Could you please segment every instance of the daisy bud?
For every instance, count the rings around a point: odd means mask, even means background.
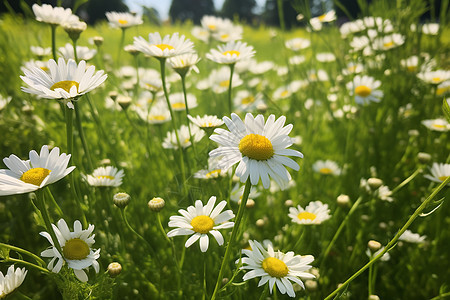
[[[410,136],[414,136],[415,137],[419,136],[419,134],[420,134],[418,130],[412,129],[413,130],[409,130],[408,133]]]
[[[99,36],[95,36],[94,38],[93,36],[93,41],[96,46],[99,47],[103,44],[104,40],[103,37]]]
[[[247,204],[246,202],[246,207],[249,208],[253,208],[255,205],[255,201],[252,199],[248,199]]]
[[[289,199],[290,200],[286,200],[284,204],[286,204],[284,205],[288,207],[293,206],[293,201]]]
[[[375,190],[379,188],[383,183],[383,181],[381,179],[377,178],[369,178],[367,181],[368,184],[372,190]]]
[[[148,202],[148,207],[149,207],[151,211],[157,212],[161,211],[164,207],[165,206],[165,202],[162,198],[158,197],[156,197],[152,199]]]
[[[431,161],[431,155],[427,153],[423,152],[419,152],[417,156],[420,163],[426,164],[427,163]]]
[[[342,207],[347,207],[349,205],[350,201],[350,199],[348,195],[342,194],[337,197],[337,204]]]
[[[109,159],[102,159],[100,162],[101,165],[111,165],[111,160]]]
[[[310,291],[314,291],[316,290],[318,285],[316,281],[312,280],[306,280],[304,284],[305,284],[306,289]]]
[[[121,263],[113,262],[109,264],[107,270],[109,275],[113,278],[117,276],[121,273],[122,269]]]
[[[379,228],[384,230],[387,229],[388,226],[387,225],[385,222],[380,222],[379,224]]]
[[[262,219],[258,219],[256,222],[256,226],[259,227],[263,227],[265,225],[265,221]]]
[[[370,295],[368,298],[368,300],[380,300],[379,296],[375,295]]]
[[[113,101],[117,101],[116,100],[118,96],[118,92],[116,91],[112,91],[110,93],[109,91],[109,96]]]
[[[78,40],[82,32],[86,30],[87,26],[88,25],[84,22],[81,22],[77,20],[76,20],[72,22],[67,22],[62,24],[63,29],[67,32],[70,38],[75,41]]]
[[[113,200],[114,204],[118,207],[122,209],[123,209],[129,204],[130,200],[130,195],[126,193],[118,193],[114,195]]]
[[[229,281],[229,279],[225,277],[225,278],[222,279],[222,284],[224,285],[228,283]]]
[[[117,98],[117,99],[118,104],[123,108],[121,109],[126,110],[130,105],[132,101],[132,98],[128,96],[123,95],[119,95]]]
[[[124,48],[124,50],[134,56],[138,55],[141,52],[135,47],[133,46],[135,45],[126,45]]]
[[[373,252],[374,252],[378,251],[381,247],[381,243],[378,243],[380,242],[374,240],[370,240],[368,243],[368,248]]]

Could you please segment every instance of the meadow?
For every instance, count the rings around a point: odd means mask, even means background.
[[[31,8],[25,15],[3,14],[0,18],[0,156],[3,160],[0,175],[0,272],[0,298],[17,299],[288,299],[442,299],[450,297],[449,217],[450,147],[449,138],[450,34],[446,13],[449,1],[442,1],[441,15],[425,21],[419,18],[429,9],[422,1],[376,1],[363,8],[364,16],[347,23],[338,22],[331,11],[315,19],[305,10],[297,28],[288,31],[262,26],[256,27],[211,17],[199,27],[190,23],[154,26],[131,15],[116,16],[94,26],[71,26],[37,20]],[[149,32],[173,37],[153,44]],[[26,273],[5,277],[11,265]],[[75,67],[80,76],[62,76]],[[44,72],[53,82],[38,79]],[[186,41],[173,34],[185,35]]]

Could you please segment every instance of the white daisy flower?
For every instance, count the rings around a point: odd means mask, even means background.
[[[337,176],[341,174],[341,169],[337,164],[336,162],[329,160],[317,160],[312,166],[313,170],[318,173],[325,175],[332,175]]]
[[[445,132],[450,130],[450,124],[446,121],[448,120],[441,118],[437,118],[439,119],[435,119],[423,120],[421,123],[429,129],[434,131]]]
[[[105,167],[100,167],[94,170],[92,174],[85,177],[90,186],[110,186],[117,187],[122,184],[122,179],[124,175],[124,170],[119,170],[115,167],[111,166],[107,166]]]
[[[7,105],[8,105],[11,100],[12,100],[12,96],[5,97],[0,94],[0,111]]]
[[[186,74],[190,69],[194,70],[197,73],[199,73],[199,69],[196,65],[200,60],[200,59],[196,53],[188,53],[180,55],[171,58],[168,60],[169,64],[175,71],[181,75],[182,74]]]
[[[376,190],[376,192],[375,193],[378,198],[383,201],[392,202],[393,202],[394,199],[391,197],[392,193],[388,186],[382,185]]]
[[[31,46],[30,48],[32,53],[37,56],[40,57],[48,56],[51,55],[51,49],[50,47],[44,48],[36,46]]]
[[[241,90],[236,93],[236,94],[234,98],[234,103],[237,111],[244,111],[248,112],[253,111],[259,106],[263,104],[265,104],[263,100],[263,94],[261,93],[253,93],[248,90]]]
[[[191,34],[196,38],[206,43],[209,39],[210,38],[210,34],[209,30],[205,29],[202,27],[198,26],[194,26],[191,31]]]
[[[307,74],[308,78],[308,81],[312,82],[323,81],[328,81],[329,79],[328,75],[326,71],[322,69],[317,70],[311,69],[312,70],[308,70]]]
[[[174,111],[184,111],[186,108],[185,100],[184,98],[184,94],[182,93],[174,93],[170,95],[170,102],[171,106]],[[194,108],[198,106],[197,99],[195,95],[188,93],[186,95],[188,108],[190,109]]]
[[[230,200],[240,204],[239,201],[241,201],[244,193],[245,187],[245,185],[242,185],[238,183],[236,183],[234,187],[232,189],[230,193]],[[249,194],[248,199],[254,199],[260,196],[261,192],[260,194],[255,186],[252,186]]]
[[[48,145],[43,145],[39,154],[33,149],[29,154],[29,160],[22,160],[13,154],[2,160],[9,169],[0,169],[0,196],[26,193],[37,190],[45,186],[60,180],[74,170],[76,166],[68,167],[67,168],[71,155],[63,153],[60,156],[60,149],[56,146],[49,152]]]
[[[396,33],[389,35],[375,39],[373,43],[373,48],[376,50],[387,50],[398,47],[398,46],[403,45],[405,41],[405,37],[403,35]]]
[[[44,4],[41,6],[37,4],[33,4],[32,9],[36,17],[36,21],[43,22],[55,25],[60,25],[67,21],[74,20],[74,19],[78,20],[78,17],[72,14],[72,12],[70,8],[57,7],[53,7],[48,4]]]
[[[198,171],[194,174],[194,178],[202,179],[206,179],[217,178],[227,176],[228,173],[227,170],[219,169],[218,164],[219,159],[217,158],[213,158],[209,157],[208,160],[208,165],[207,169],[203,169]]]
[[[383,245],[381,248],[374,253],[368,248],[366,251],[366,255],[371,259],[379,255],[385,248]],[[383,262],[391,260],[390,259],[390,255],[387,251],[380,259],[380,261],[384,261]]]
[[[77,58],[80,60],[89,60],[93,58],[96,55],[97,51],[96,49],[89,49],[88,47],[82,46],[76,46],[77,54]],[[58,50],[59,54],[66,60],[73,59],[74,61],[75,57],[74,52],[73,45],[69,43],[67,43],[64,47],[60,47]]]
[[[162,124],[170,121],[171,117],[170,112],[165,102],[156,102],[152,107],[149,114],[145,110],[145,113],[142,109],[138,110],[137,109],[138,114],[142,119],[147,121],[150,124]]]
[[[333,21],[336,20],[336,14],[334,10],[331,10],[326,13],[319,16],[310,19],[310,24],[313,30],[318,31],[322,29],[322,24],[324,23],[328,23]]]
[[[0,270],[0,299],[6,298],[5,297],[9,294],[10,294],[22,284],[28,271],[24,268],[20,268],[14,269],[14,265],[11,265],[8,269],[6,274],[4,275]]]
[[[406,59],[404,59],[400,60],[400,64],[404,67],[410,72],[415,72],[418,70],[419,60],[418,56],[414,56],[416,55],[409,57]]]
[[[107,76],[102,70],[95,73],[95,66],[86,67],[86,63],[83,59],[78,65],[74,60],[70,59],[66,62],[63,58],[59,58],[58,65],[53,59],[49,60],[48,65],[50,71],[50,75],[38,67],[24,68],[22,69],[25,75],[20,77],[29,87],[22,87],[22,91],[32,94],[36,94],[39,98],[56,99],[64,99],[69,102],[66,104],[73,109],[73,105],[70,101],[82,95],[95,89],[106,80]]]
[[[316,225],[321,223],[327,220],[331,217],[330,213],[330,209],[328,209],[328,205],[323,203],[319,201],[313,201],[308,204],[304,210],[299,204],[296,209],[295,207],[290,207],[288,216],[293,220],[291,221],[298,224],[307,225]]]
[[[410,243],[415,243],[419,244],[424,242],[426,238],[426,236],[420,236],[420,234],[411,232],[411,231],[407,229],[399,238],[399,240],[404,241]]]
[[[292,38],[294,39],[287,40],[285,43],[286,48],[287,48],[293,51],[298,51],[309,47],[311,44],[310,40],[302,38]]]
[[[427,83],[437,85],[442,83],[445,81],[450,80],[450,71],[442,70],[438,70],[434,71],[430,71],[419,73],[418,72],[417,77]]]
[[[248,46],[247,43],[239,41],[231,41],[224,45],[218,46],[218,50],[212,48],[209,53],[207,53],[205,57],[217,63],[222,64],[233,64],[239,61],[248,59],[254,56],[255,52],[252,46]]]
[[[295,255],[292,251],[285,253],[279,251],[275,252],[271,243],[268,243],[267,251],[259,242],[250,240],[249,242],[251,250],[242,249],[242,253],[246,256],[241,259],[243,266],[239,269],[250,270],[243,277],[244,281],[257,277],[261,277],[258,287],[268,283],[271,294],[275,285],[282,294],[287,294],[291,297],[295,297],[295,293],[291,281],[298,284],[304,289],[305,287],[301,279],[310,279],[316,277],[307,271],[312,268],[311,264],[315,258],[311,255]]]
[[[429,24],[424,24],[422,27],[422,31],[424,34],[431,35],[437,35],[439,31],[440,25],[439,27],[439,23],[427,23]]]
[[[73,226],[74,230],[72,233],[69,229],[66,222],[61,218],[56,225],[51,224],[63,252],[61,253],[57,250],[49,233],[47,232],[40,232],[40,235],[46,238],[51,243],[51,247],[41,252],[41,256],[45,257],[52,258],[47,266],[49,270],[55,273],[59,273],[64,263],[67,263],[68,267],[74,270],[75,275],[81,282],[88,282],[88,277],[84,270],[85,269],[92,265],[97,274],[99,271],[99,265],[97,260],[100,256],[100,249],[94,251],[91,247],[95,242],[94,238],[96,234],[92,234],[95,225],[89,225],[87,229],[83,230],[80,221],[76,220]]]
[[[202,17],[201,22],[202,27],[209,31],[213,33],[213,32],[224,31],[233,26],[233,24],[230,19],[222,18],[214,16],[206,15]]]
[[[427,174],[423,176],[432,181],[436,182],[441,183],[447,179],[450,175],[450,164],[444,163],[433,163],[431,169],[430,167],[430,171],[431,175]]]
[[[369,46],[370,41],[368,37],[364,36],[359,36],[361,37],[355,36],[350,42],[350,46],[352,47],[354,51],[359,51],[364,49]]]
[[[154,33],[150,33],[148,41],[142,37],[134,37],[134,46],[140,51],[147,55],[158,58],[167,58],[172,57],[183,54],[193,52],[193,42],[183,36],[185,35],[179,36],[178,31],[172,35],[166,35],[162,39],[159,32]]]
[[[216,134],[211,136],[210,139],[218,143],[219,147],[213,150],[209,153],[211,157],[222,156],[219,166],[220,168],[227,169],[239,162],[235,172],[236,176],[240,177],[241,182],[245,182],[249,177],[252,185],[257,185],[260,179],[265,189],[269,188],[270,183],[269,174],[283,189],[291,179],[291,176],[284,166],[287,166],[295,170],[299,170],[299,165],[293,160],[286,156],[292,156],[303,157],[303,154],[298,151],[287,148],[293,144],[291,139],[288,135],[293,128],[292,124],[284,126],[287,117],[282,116],[276,120],[274,115],[270,115],[265,123],[263,115],[254,116],[247,112],[244,123],[237,114],[231,113],[231,119],[227,117],[222,118],[230,131],[219,128],[215,129]]]
[[[257,62],[250,67],[249,70],[251,73],[256,74],[263,74],[269,71],[274,68],[275,65],[274,62],[270,61],[264,61],[260,62]]]
[[[436,94],[437,96],[441,96],[449,92],[450,92],[450,81],[445,81],[443,82],[437,86],[436,90]]]
[[[111,27],[116,28],[127,28],[133,26],[139,25],[143,23],[142,17],[140,16],[125,12],[106,12],[105,14]]]
[[[206,86],[211,88],[213,92],[219,94],[228,91],[229,86],[230,72],[231,72],[229,67],[224,66],[216,70],[211,71],[208,80],[205,84]],[[234,71],[232,79],[232,88],[240,86],[243,82],[238,74]]]
[[[336,60],[336,58],[334,54],[332,53],[317,53],[316,55],[316,59],[320,62],[332,62]]]
[[[191,115],[188,115],[189,120],[195,125],[202,129],[215,128],[222,126],[225,123],[215,115],[205,115],[201,117],[202,116],[197,115],[196,117],[192,117]]]
[[[365,76],[356,75],[352,82],[347,83],[347,88],[350,92],[350,95],[355,95],[355,102],[359,104],[367,104],[371,101],[376,102],[380,102],[383,95],[382,91],[377,89],[381,86],[381,81],[376,80],[372,77],[364,75]]]
[[[186,125],[182,125],[178,131],[177,130],[180,143],[182,148],[186,148],[191,146],[191,142],[190,138],[189,129]],[[174,130],[167,133],[162,144],[163,148],[168,149],[178,149],[178,144]],[[191,133],[193,138],[194,142],[200,141],[205,135],[204,131],[195,126],[190,126]]]
[[[227,221],[235,216],[231,210],[222,211],[227,203],[225,200],[220,202],[215,208],[216,197],[212,196],[204,207],[201,200],[197,200],[194,206],[190,206],[185,210],[181,208],[178,212],[183,216],[171,216],[168,225],[170,227],[179,227],[168,232],[166,236],[171,237],[182,235],[192,235],[186,242],[185,245],[186,249],[198,240],[199,240],[200,248],[202,252],[206,252],[209,245],[209,240],[208,233],[212,235],[220,246],[223,245],[224,241],[222,234],[217,230],[220,229],[232,228],[234,226],[234,222]]]
[[[226,43],[232,41],[234,41],[242,39],[243,31],[243,30],[242,26],[232,24],[232,25],[215,32],[212,33],[212,37],[217,41]]]
[[[306,60],[305,56],[301,55],[295,55],[297,56],[293,56],[289,58],[289,61],[288,59],[290,65],[298,65],[302,64]]]
[[[342,73],[345,75],[349,75],[358,74],[360,73],[364,70],[364,66],[362,64],[358,63],[351,62],[347,64],[346,68],[342,70]]]
[[[363,31],[365,28],[365,27],[362,20],[361,19],[357,19],[357,20],[349,22],[347,22],[341,25],[341,27],[339,28],[341,35],[342,38],[346,38],[350,35],[355,33]]]

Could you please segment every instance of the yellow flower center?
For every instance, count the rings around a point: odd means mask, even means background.
[[[85,259],[89,255],[90,251],[89,245],[83,240],[78,238],[67,240],[64,247],[63,248],[63,254],[66,259],[75,260],[80,260]]]
[[[226,51],[222,53],[222,54],[226,56],[228,55],[232,56],[234,55],[239,56],[240,54],[240,52],[235,50],[228,50],[230,51]]]
[[[213,31],[216,30],[216,25],[212,24],[211,24],[207,26],[209,29]]]
[[[121,25],[125,25],[128,24],[128,21],[123,19],[119,19],[118,21]]]
[[[264,259],[262,263],[262,267],[270,276],[279,278],[284,277],[288,274],[289,271],[286,264],[282,261],[281,260],[274,257],[269,257]]]
[[[202,123],[200,127],[202,128],[206,128],[213,127],[213,123],[211,122],[206,122]]]
[[[210,172],[209,172],[204,176],[207,178],[217,178],[220,174],[221,170],[219,169],[215,169],[217,170],[214,170]]]
[[[229,85],[229,80],[224,80],[226,81],[221,81],[219,84],[220,87],[228,87]]]
[[[46,72],[49,71],[49,68],[44,66],[39,68],[43,69],[42,70]]]
[[[230,36],[227,34],[223,34],[219,37],[221,37],[221,39],[226,39]]]
[[[213,229],[214,223],[213,219],[208,216],[204,215],[203,215],[193,218],[190,224],[192,225],[194,231],[196,232],[205,234],[206,233]]]
[[[249,104],[254,102],[255,98],[253,96],[249,96],[244,98],[243,98],[241,102],[243,103],[241,104]]]
[[[20,179],[24,182],[38,186],[40,186],[40,185],[45,178],[50,174],[51,170],[50,170],[43,168],[33,168],[23,173]]]
[[[319,172],[322,174],[331,174],[332,172],[333,171],[329,168],[326,167],[319,169]]]
[[[75,81],[71,81],[65,80],[66,81],[61,81],[57,82],[50,87],[51,90],[54,90],[58,88],[64,89],[66,92],[70,92],[70,89],[74,86],[76,86],[78,92],[79,84],[79,83]]]
[[[173,50],[174,48],[173,46],[166,44],[157,44],[159,45],[154,45],[163,51],[166,49]]]
[[[317,216],[315,214],[308,212],[305,211],[300,213],[297,216],[297,218],[300,220],[309,220],[313,221]]]
[[[326,14],[324,14],[318,17],[319,21],[323,22],[326,16]]]
[[[279,95],[282,97],[287,97],[289,93],[289,91],[285,90]]]
[[[441,78],[439,77],[434,77],[433,79],[432,77],[432,82],[435,83],[439,83],[441,80]]]
[[[446,127],[446,125],[438,124],[432,124],[431,126],[437,129],[445,129]]]
[[[150,120],[164,121],[166,118],[165,116],[161,115],[157,115],[153,116],[150,116],[149,119]]]
[[[96,177],[99,179],[108,179],[112,180],[115,178],[113,176],[105,175],[101,175]]]
[[[450,90],[450,86],[446,86],[448,87],[440,87],[439,89],[439,86],[436,90],[436,95],[440,96],[444,94],[445,93]]]
[[[172,106],[172,108],[177,109],[183,109],[185,108],[185,104],[181,102],[176,102],[178,103],[173,103]]]
[[[355,89],[355,94],[361,97],[366,97],[370,95],[372,90],[368,87],[363,85],[359,86],[358,85]]]
[[[444,181],[450,176],[441,176],[437,178],[439,179],[439,180],[443,182]]]
[[[385,48],[389,48],[394,46],[394,42],[392,41],[388,42],[387,42],[383,44],[384,49]]]
[[[417,66],[407,66],[407,70],[410,72],[415,72],[417,70]]]
[[[239,150],[243,155],[256,160],[266,160],[271,158],[274,154],[274,150],[272,144],[270,140],[264,136],[256,134],[247,134],[239,143]]]

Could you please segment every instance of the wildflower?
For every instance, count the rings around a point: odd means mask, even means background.
[[[89,49],[88,47],[80,46],[76,46],[77,56],[78,60],[89,60],[93,58],[96,55],[97,51],[96,49]],[[66,60],[73,59],[75,59],[73,44],[67,43],[64,47],[60,47],[58,50],[60,55]]]
[[[78,20],[77,16],[73,15],[71,9],[69,8],[64,9],[63,7],[53,7],[48,4],[44,4],[41,6],[37,4],[33,4],[32,9],[36,17],[37,21],[55,25],[60,25],[65,22],[73,20]]]
[[[372,252],[369,248],[366,251],[366,255],[371,259],[377,256],[383,251],[385,247],[381,246],[378,250],[373,253]],[[390,260],[390,255],[387,251],[386,253],[384,253],[380,260],[385,262],[386,261]]]
[[[235,42],[236,41],[232,41],[222,46],[218,46],[218,50],[212,48],[209,53],[205,54],[207,58],[215,62],[222,64],[233,64],[239,61],[244,60],[250,58],[254,56],[255,52],[252,46],[248,46],[247,43],[239,41]]]
[[[189,120],[195,125],[202,129],[213,129],[221,126],[225,123],[215,115],[205,115],[201,117],[197,115],[195,118],[190,115],[188,115]]]
[[[151,211],[158,212],[162,210],[165,206],[165,200],[159,197],[155,197],[148,202],[148,207],[149,207]]]
[[[404,241],[410,243],[415,243],[419,244],[424,242],[426,238],[426,236],[421,236],[417,233],[414,233],[407,229],[399,238],[399,240]]]
[[[14,265],[11,265],[8,269],[6,274],[4,276],[2,272],[0,272],[0,298],[4,298],[9,294],[10,294],[22,284],[28,271],[24,268],[20,268],[14,269]]]
[[[185,100],[184,98],[184,94],[182,93],[174,93],[172,94],[171,95],[170,102],[171,106],[174,111],[184,111],[186,108]],[[189,109],[194,108],[198,106],[197,99],[195,95],[188,93],[186,94],[187,104]]]
[[[271,243],[268,244],[267,251],[259,242],[250,240],[249,242],[251,250],[242,249],[242,253],[246,256],[242,258],[243,266],[239,269],[250,270],[243,277],[244,281],[257,277],[261,277],[258,287],[268,283],[271,294],[275,284],[282,294],[287,294],[291,297],[295,297],[295,293],[291,281],[298,284],[304,289],[304,284],[300,278],[309,279],[316,277],[307,272],[311,267],[310,263],[315,259],[312,255],[301,256],[302,255],[295,255],[292,251],[285,253],[279,251],[275,252]]]
[[[83,230],[80,221],[76,220],[73,226],[74,230],[72,233],[69,229],[66,222],[61,218],[57,223],[56,227],[53,223],[52,226],[63,253],[59,252],[55,246],[53,240],[48,232],[40,232],[40,235],[46,238],[51,243],[51,247],[41,252],[41,256],[45,257],[52,258],[47,266],[49,270],[55,273],[59,273],[64,263],[67,263],[68,267],[74,270],[75,275],[81,282],[88,282],[88,277],[84,270],[91,266],[93,266],[97,274],[99,271],[99,264],[97,260],[100,256],[100,249],[96,250],[91,248],[95,242],[94,238],[96,234],[92,234],[95,225],[89,225],[87,229]]]
[[[316,59],[320,62],[332,62],[336,60],[336,58],[334,54],[332,53],[317,53],[316,55]]]
[[[287,148],[293,144],[291,139],[288,135],[293,128],[292,124],[284,126],[287,117],[282,116],[276,121],[274,115],[270,115],[265,124],[263,115],[259,115],[255,118],[252,114],[247,113],[244,122],[236,114],[232,113],[230,118],[226,117],[222,118],[230,131],[218,128],[214,130],[216,134],[211,136],[210,139],[218,143],[219,147],[210,152],[210,157],[223,156],[218,167],[226,169],[239,162],[236,171],[236,176],[240,177],[241,182],[245,182],[249,177],[252,185],[257,185],[261,178],[264,188],[269,188],[270,184],[269,174],[276,182],[283,189],[292,178],[284,166],[287,166],[295,170],[299,170],[299,165],[293,160],[286,156],[292,156],[303,157],[303,154],[298,151]]]
[[[186,125],[182,125],[178,131],[179,140],[182,148],[186,148],[191,146],[191,142],[190,138],[189,129]],[[170,132],[168,132],[162,144],[163,148],[168,149],[178,149],[178,144],[174,130]],[[193,138],[194,142],[200,141],[205,135],[204,131],[200,130],[198,127],[190,126],[191,134]]]
[[[213,70],[210,74],[206,86],[212,88],[213,92],[219,94],[228,91],[229,86],[230,72],[231,72],[229,67],[224,66],[216,70]],[[232,78],[232,88],[242,85],[243,81],[240,79],[239,75],[234,72]]]
[[[50,71],[50,75],[37,66],[22,69],[25,75],[20,77],[29,87],[22,87],[22,91],[32,94],[36,94],[38,97],[50,99],[65,99],[69,108],[74,108],[71,102],[80,96],[93,90],[99,86],[106,80],[107,76],[102,70],[95,73],[95,66],[86,67],[86,63],[83,59],[78,65],[74,60],[70,59],[66,62],[63,58],[59,58],[58,64],[51,58],[48,63]]]
[[[244,193],[245,187],[244,185],[239,185],[241,184],[237,183],[236,184],[233,188],[230,193],[230,200],[231,200],[239,204],[242,199]],[[250,199],[254,199],[260,196],[261,193],[255,188],[257,187],[252,186],[248,197]]]
[[[383,201],[392,202],[394,199],[391,197],[392,193],[388,186],[382,185],[376,190],[376,195],[379,199]]]
[[[450,175],[450,164],[442,163],[433,163],[431,169],[430,167],[430,171],[431,175],[429,174],[424,175],[424,177],[432,181],[436,182],[441,183],[447,179]]]
[[[86,179],[90,186],[110,186],[117,187],[122,184],[122,179],[124,175],[124,170],[119,170],[115,167],[111,166],[104,167],[99,167],[93,171],[92,175],[86,175]]]
[[[0,93],[0,112],[6,105],[10,104],[9,103],[12,99],[12,97],[11,96],[7,97],[3,97]]]
[[[223,245],[224,241],[222,234],[217,229],[224,229],[234,227],[234,222],[229,222],[228,220],[234,217],[233,211],[229,210],[222,212],[227,203],[225,200],[220,202],[215,208],[216,197],[212,196],[204,207],[201,200],[197,200],[194,206],[189,206],[187,210],[181,209],[178,212],[183,216],[171,216],[168,226],[171,227],[179,227],[168,232],[166,236],[171,237],[181,235],[192,235],[186,242],[185,245],[186,249],[199,239],[201,252],[206,252],[209,245],[209,240],[208,233],[214,237],[219,245]]]
[[[436,119],[424,120],[420,123],[429,129],[434,131],[445,132],[449,130],[450,130],[450,125],[446,120],[442,118],[440,118]]]
[[[318,31],[322,29],[322,24],[324,23],[328,23],[333,21],[336,20],[336,14],[334,10],[331,10],[326,13],[317,17],[316,17],[310,19],[310,24],[313,30]]]
[[[178,73],[182,76],[186,75],[187,72],[192,69],[193,70],[197,73],[199,73],[199,69],[196,65],[200,60],[200,59],[196,53],[188,53],[180,55],[170,58],[168,61],[171,67]]]
[[[332,175],[337,176],[341,174],[341,170],[339,166],[338,166],[336,162],[329,160],[319,160],[314,163],[312,167],[315,172],[325,175]]]
[[[304,210],[299,204],[296,209],[295,207],[290,207],[288,216],[291,217],[292,221],[299,224],[308,225],[317,225],[327,220],[331,217],[330,212],[328,205],[323,203],[319,201],[313,201],[308,204]]]
[[[210,32],[206,29],[203,28],[199,26],[194,26],[191,31],[191,34],[196,38],[204,42],[208,42],[208,41],[210,37]]]
[[[356,75],[352,82],[347,83],[347,87],[350,91],[350,94],[355,96],[355,102],[359,104],[367,104],[371,101],[376,102],[380,102],[380,100],[383,96],[383,92],[377,89],[380,87],[381,83],[379,80],[376,80],[372,77],[364,75],[365,76]]]
[[[121,263],[113,262],[109,264],[107,270],[109,275],[114,278],[115,277],[116,277],[121,273],[122,269]]]
[[[439,23],[427,23],[429,24],[424,24],[422,27],[422,32],[427,35],[437,35],[439,31]]]
[[[434,71],[427,71],[420,73],[417,74],[417,77],[427,83],[435,85],[438,85],[448,80],[450,80],[450,71],[441,70],[438,70]]]
[[[373,43],[373,48],[376,50],[387,50],[395,48],[404,44],[405,40],[404,36],[400,34],[396,33],[389,35],[375,39]]]
[[[125,12],[106,12],[105,14],[111,27],[116,28],[126,28],[142,24],[143,22],[142,17]]]
[[[29,160],[22,160],[13,154],[2,160],[9,169],[0,169],[0,196],[25,193],[37,190],[45,186],[55,182],[63,178],[75,169],[75,166],[67,167],[71,156],[72,155],[63,153],[60,156],[60,149],[56,146],[49,152],[48,145],[43,145],[39,154],[34,150],[30,151],[29,156]]]
[[[72,18],[67,21],[63,22],[62,25],[63,29],[67,32],[70,38],[74,41],[78,40],[82,32],[86,30],[88,25],[84,22]]]
[[[217,41],[226,43],[232,41],[234,41],[242,39],[243,30],[242,26],[232,24],[228,26],[217,31],[212,33],[212,37]]]
[[[286,48],[287,48],[293,51],[298,51],[309,47],[311,43],[310,40],[302,38],[292,38],[294,39],[287,40],[285,43]]]
[[[202,17],[201,22],[202,27],[212,33],[222,31],[224,31],[228,28],[233,26],[233,24],[230,19],[223,18],[207,15],[206,15]]]
[[[258,93],[254,94],[247,90],[241,90],[236,93],[234,100],[234,103],[237,111],[254,111],[258,106],[259,105],[264,104],[263,98],[263,94],[262,93]]]
[[[120,192],[122,193],[116,193],[113,197],[113,203],[118,207],[122,209],[126,207],[129,203],[131,199],[130,195],[126,193]]]
[[[150,124],[162,124],[170,121],[171,119],[170,111],[169,110],[166,103],[160,102],[156,102],[151,108],[150,113],[146,113],[148,112],[141,109],[137,110],[136,110],[138,114],[142,119],[147,121]]]
[[[32,53],[37,56],[37,57],[41,59],[41,58],[45,56],[49,56],[51,53],[51,49],[50,47],[44,48],[36,46],[31,46],[30,48]]]
[[[172,35],[167,35],[161,38],[159,31],[154,33],[150,33],[148,37],[148,41],[141,37],[134,37],[134,46],[140,51],[147,55],[158,58],[167,58],[172,57],[183,54],[192,52],[193,43],[183,35],[180,38],[179,33],[175,33]]]

